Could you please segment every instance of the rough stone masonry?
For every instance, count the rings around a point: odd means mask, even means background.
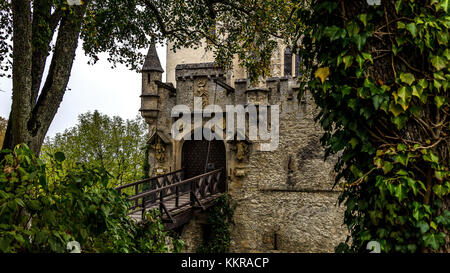
[[[211,63],[178,64],[174,72],[176,83],[161,83],[162,70],[155,48],[151,47],[142,71],[142,95],[148,99],[142,105],[141,110],[150,128],[151,139],[158,138],[159,149],[150,149],[149,162],[151,167],[150,174],[155,175],[186,167],[183,160],[186,156],[184,149],[187,140],[176,141],[171,137],[170,130],[174,120],[169,114],[173,106],[179,104],[187,105],[192,108],[194,96],[201,96],[204,104],[216,104],[225,109],[225,105],[280,105],[280,142],[277,150],[269,152],[261,151],[260,146],[264,141],[247,139],[240,141],[222,141],[225,148],[225,154],[216,156],[226,168],[227,192],[236,206],[230,252],[333,252],[335,247],[346,239],[347,233],[343,221],[343,208],[337,206],[339,187],[333,188],[335,175],[333,171],[334,158],[323,161],[323,150],[320,144],[321,130],[314,120],[317,110],[309,93],[305,92],[300,102],[297,95],[299,90],[298,78],[286,72],[282,77],[279,67],[290,67],[279,60],[283,54],[278,53],[274,54],[278,77],[269,78],[253,87],[245,78],[235,79],[238,74],[231,71],[224,71]],[[185,252],[193,252],[201,244],[203,228],[205,224],[204,218],[199,215],[182,228],[182,238],[185,242]],[[194,149],[189,152],[205,153],[200,149]]]

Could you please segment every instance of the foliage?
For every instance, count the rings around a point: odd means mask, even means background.
[[[309,5],[298,10],[301,39],[300,54],[308,74],[304,81],[321,110],[318,119],[325,132],[321,140],[328,154],[340,154],[335,169],[338,173],[337,182],[344,177],[343,191],[339,201],[346,205],[345,222],[351,233],[351,239],[337,247],[336,251],[364,251],[367,242],[374,240],[380,242],[382,252],[448,252],[450,219],[449,202],[450,185],[449,178],[449,137],[450,133],[448,84],[450,76],[448,66],[450,58],[448,46],[450,19],[448,12],[448,1],[411,1],[407,0],[385,1],[379,6],[368,6],[367,1],[309,1]]]
[[[7,125],[7,123],[8,121],[2,117],[0,117],[0,148],[1,150],[4,139]]]
[[[279,39],[286,39],[296,33],[295,21],[291,19],[296,1],[280,0],[264,1],[242,0],[194,0],[190,1],[170,0],[109,0],[99,1],[83,0],[81,5],[69,5],[66,0],[0,0],[0,76],[13,77],[13,91],[11,113],[11,124],[6,131],[5,148],[11,148],[20,143],[27,143],[35,153],[39,153],[46,134],[66,91],[79,39],[85,54],[91,58],[90,63],[95,63],[102,53],[106,53],[113,68],[118,64],[123,64],[132,69],[139,71],[144,59],[142,52],[153,43],[171,42],[175,50],[181,47],[198,47],[206,40],[208,44],[207,48],[213,50],[219,64],[230,67],[236,54],[241,60],[241,64],[247,68],[254,82],[259,74],[268,75],[271,54]],[[50,62],[48,74],[44,75],[45,64]]]
[[[204,234],[202,245],[197,248],[197,253],[227,253],[229,250],[231,240],[230,235],[230,228],[233,223],[234,206],[231,203],[229,197],[225,194],[224,194],[215,200],[213,205],[208,212],[208,223],[211,229],[209,234]]]
[[[128,200],[118,195],[116,191],[108,186],[109,175],[100,169],[76,163],[72,165],[70,171],[61,170],[65,160],[64,154],[60,152],[54,154],[51,159],[54,167],[51,174],[46,173],[46,165],[34,155],[26,145],[16,146],[14,151],[2,150],[6,155],[4,160],[0,164],[1,171],[0,176],[0,252],[66,252],[67,242],[74,240],[79,242],[83,252],[167,252],[169,248],[165,244],[166,234],[156,212],[150,212],[142,223],[138,223],[131,219],[128,215],[130,205]],[[174,240],[177,252],[180,248],[180,241]],[[49,182],[48,175],[52,175],[58,178]]]
[[[198,46],[206,40],[206,48],[212,50],[218,63],[225,67],[231,66],[236,56],[240,59],[239,64],[247,70],[252,81],[256,81],[259,75],[270,76],[270,60],[273,51],[277,46],[278,41],[294,36],[297,30],[295,21],[291,19],[296,6],[301,3],[295,1],[285,0],[258,1],[248,0],[194,0],[188,1],[168,0],[158,2],[157,6],[160,10],[161,18],[160,29],[163,35],[171,41],[175,50],[187,46]],[[187,29],[183,29],[185,25],[190,27]]]
[[[146,126],[142,118],[138,117],[134,120],[124,120],[118,116],[110,117],[95,111],[94,113],[88,112],[79,116],[78,124],[61,134],[57,134],[54,138],[45,141],[42,152],[42,157],[47,163],[48,155],[52,155],[59,151],[63,152],[67,156],[63,166],[72,165],[77,162],[82,163],[93,168],[101,168],[107,171],[111,175],[110,184],[114,186],[139,180],[144,176],[141,166],[147,162],[144,151],[147,131]],[[47,164],[49,168],[53,165]]]
[[[150,178],[150,166],[148,158],[149,158],[150,150],[150,144],[146,142],[144,150],[145,151],[144,158],[142,165],[142,170],[143,174],[142,179]]]

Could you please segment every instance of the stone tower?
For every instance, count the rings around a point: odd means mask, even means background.
[[[286,46],[280,45],[274,54],[271,65],[273,77],[262,80],[260,86],[252,86],[242,70],[225,71],[212,62],[186,62],[203,54],[202,50],[185,52],[183,64],[174,65],[173,54],[168,54],[167,83],[161,83],[162,69],[154,47],[150,48],[147,58],[142,70],[142,105],[141,112],[150,126],[150,139],[151,147],[149,157],[151,176],[183,169],[187,179],[203,173],[211,162],[212,169],[225,169],[226,191],[237,206],[233,219],[235,223],[231,231],[231,252],[333,252],[336,245],[345,240],[346,230],[343,225],[343,209],[336,206],[339,189],[333,188],[334,179],[333,160],[323,161],[323,151],[320,144],[321,129],[314,121],[317,110],[308,91],[300,100],[297,95],[299,91],[298,70],[299,61]],[[279,147],[271,152],[260,148],[268,142],[262,139],[251,140],[246,132],[243,140],[215,139],[208,148],[207,140],[174,139],[170,133],[175,120],[170,114],[175,105],[185,105],[192,109],[196,97],[200,98],[203,104],[215,104],[224,109],[228,106],[249,105],[279,108]],[[185,251],[192,252],[201,243],[205,222],[200,218],[193,218],[183,226],[181,233],[186,246]],[[202,120],[197,124],[191,124],[189,136],[202,128],[208,120]],[[224,119],[223,128],[230,126]],[[210,155],[210,161],[204,159]]]
[[[143,66],[141,71],[142,75],[142,86],[141,103],[141,107],[140,111],[142,116],[146,119],[147,123],[151,124],[154,118],[156,118],[159,111],[158,106],[158,89],[157,82],[161,82],[163,70],[158,56],[156,50],[156,48],[153,44],[149,49]]]
[[[172,49],[172,43],[167,43],[166,56],[166,81],[176,86],[177,83],[176,78],[176,66],[182,64],[205,63],[214,62],[214,54],[210,51],[206,51],[205,43],[201,46],[195,49],[193,48],[181,48],[174,51]],[[296,55],[292,53],[288,47],[280,39],[277,47],[274,51],[271,58],[271,64],[270,69],[271,73],[271,77],[297,76],[299,68],[300,61]],[[236,57],[232,60],[233,66],[232,70],[227,72],[230,86],[234,86],[235,80],[247,78],[247,74],[244,68],[240,67],[238,58]]]

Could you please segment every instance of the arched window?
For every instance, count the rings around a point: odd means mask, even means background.
[[[292,74],[292,53],[290,48],[288,47],[286,47],[284,54],[284,76],[291,76]]]

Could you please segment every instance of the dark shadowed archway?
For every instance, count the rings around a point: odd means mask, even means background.
[[[208,165],[206,169],[206,172],[222,168],[224,170],[222,175],[219,189],[223,191],[225,190],[226,166],[226,154],[224,142],[221,140],[215,140],[209,141],[205,140],[187,140],[183,143],[182,152],[182,166],[184,169],[186,179],[205,173],[205,166],[207,158],[208,150],[208,143],[210,142],[210,148],[208,160]]]

